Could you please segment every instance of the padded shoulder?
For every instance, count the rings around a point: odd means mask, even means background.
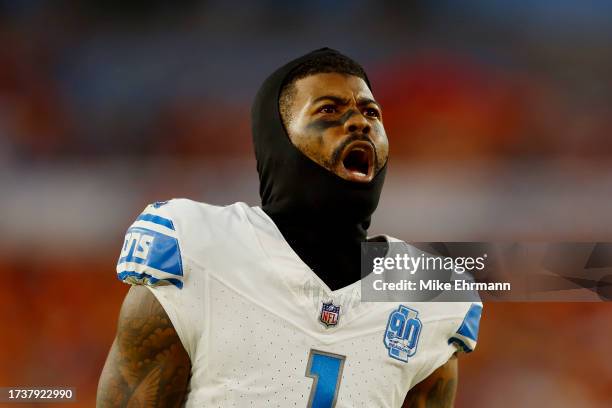
[[[181,289],[186,282],[189,267],[185,265],[187,259],[204,262],[217,254],[221,248],[231,248],[233,244],[227,242],[230,231],[235,231],[238,225],[244,225],[243,212],[247,204],[237,203],[226,206],[215,206],[183,198],[149,204],[128,229],[117,265],[117,275],[120,280],[129,284],[143,284],[151,286],[172,285]]]
[[[116,268],[118,279],[129,284],[143,284],[152,286],[163,285],[173,285],[180,289],[183,285],[183,264],[177,230],[171,208],[175,205],[173,201],[159,202],[148,205],[127,230]]]

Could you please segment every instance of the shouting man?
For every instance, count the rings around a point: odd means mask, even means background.
[[[452,407],[457,383],[457,351],[471,351],[476,343],[481,304],[464,303],[360,302],[361,244],[368,241],[397,242],[389,236],[367,237],[370,219],[377,206],[385,177],[388,148],[381,107],[372,94],[368,77],[360,65],[332,49],[320,49],[288,63],[272,74],[263,84],[252,107],[252,129],[260,183],[261,207],[252,207],[240,202],[222,208],[181,198],[149,205],[129,228],[117,267],[118,279],[132,285],[120,312],[117,334],[101,376],[98,391],[98,407],[244,407]]]

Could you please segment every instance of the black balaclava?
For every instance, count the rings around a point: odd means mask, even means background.
[[[333,290],[343,287],[360,279],[360,244],[365,241],[371,215],[377,207],[386,172],[386,163],[370,183],[361,183],[345,180],[305,156],[290,140],[284,127],[279,109],[279,98],[282,87],[292,71],[303,63],[322,56],[340,53],[328,48],[323,48],[291,61],[277,70],[266,79],[257,94],[252,107],[252,131],[259,178],[262,208],[275,223],[291,247],[310,268]]]

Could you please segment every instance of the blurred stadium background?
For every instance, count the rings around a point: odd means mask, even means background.
[[[182,196],[220,205],[236,201],[258,204],[257,179],[250,138],[249,105],[261,81],[279,64],[320,46],[336,47],[364,64],[371,77],[375,95],[382,103],[391,146],[390,174],[372,230],[414,241],[607,241],[612,235],[612,52],[612,2],[602,1],[531,0],[503,1],[259,1],[150,1],[0,0],[0,324],[0,386],[76,386],[79,403],[66,406],[93,407],[98,376],[114,334],[117,314],[127,287],[115,280],[115,261],[127,226],[148,202]],[[612,368],[609,355],[612,309],[607,303],[498,303],[485,306],[478,351],[462,360],[458,407],[610,407],[612,400]]]

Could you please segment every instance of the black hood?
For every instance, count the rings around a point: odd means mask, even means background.
[[[346,246],[353,248],[365,239],[371,216],[378,204],[386,172],[386,163],[370,183],[361,183],[345,180],[311,160],[292,144],[284,127],[278,105],[281,90],[292,70],[309,60],[328,54],[340,54],[335,50],[325,48],[311,52],[290,62],[278,69],[265,80],[257,94],[252,107],[252,132],[260,184],[260,193],[263,209],[275,222],[289,243],[305,262],[318,273],[326,264],[331,267],[335,261],[326,259],[337,255],[316,253],[323,250],[322,245],[333,244],[340,251]]]

